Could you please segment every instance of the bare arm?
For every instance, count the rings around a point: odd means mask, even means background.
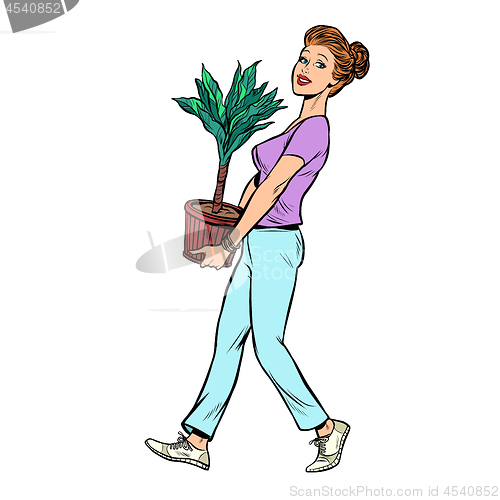
[[[245,209],[240,220],[229,236],[236,247],[246,235],[257,223],[272,207],[286,188],[290,180],[295,174],[304,164],[304,160],[298,156],[286,155],[281,157],[265,180],[256,188],[252,179],[247,186],[240,202],[240,206]],[[221,245],[213,246],[207,245],[197,250],[191,250],[191,254],[204,253],[205,255],[204,260],[201,262],[200,267],[214,267],[219,270],[224,264],[230,252]]]
[[[264,181],[256,188],[249,198],[249,202],[239,222],[231,233],[231,239],[236,246],[257,223],[272,207],[286,188],[290,180],[295,174],[304,164],[303,159],[297,156],[286,155],[281,157],[278,162]],[[248,185],[245,194],[249,191]]]

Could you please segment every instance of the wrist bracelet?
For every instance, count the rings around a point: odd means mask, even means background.
[[[229,247],[228,246],[227,237],[224,237],[221,242],[221,245],[227,252],[232,253],[233,253]]]
[[[236,249],[240,248],[241,244],[241,240],[240,243],[237,245],[235,245],[233,239],[232,241],[231,235],[229,232],[227,235],[230,246]]]
[[[236,247],[229,236],[230,235],[227,235],[222,239],[221,244],[224,249],[230,253],[233,253],[239,248],[240,244]]]

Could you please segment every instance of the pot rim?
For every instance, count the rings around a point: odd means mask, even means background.
[[[220,216],[216,214],[209,214],[205,213],[198,209],[193,206],[196,202],[197,204],[206,203],[213,203],[213,200],[197,199],[188,200],[185,204],[185,211],[196,218],[205,222],[214,224],[225,223],[229,225],[235,225],[239,219],[237,219]],[[239,207],[229,203],[223,201],[222,206],[230,207],[234,209],[241,215],[242,209]]]

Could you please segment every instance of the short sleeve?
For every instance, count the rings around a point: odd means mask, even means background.
[[[297,156],[303,159],[306,165],[312,160],[316,158],[321,157],[327,154],[329,143],[329,134],[328,121],[324,116],[308,118],[301,122],[290,138],[289,142],[286,146],[283,155],[290,155]]]

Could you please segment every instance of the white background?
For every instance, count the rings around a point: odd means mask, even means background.
[[[498,44],[496,2],[281,2],[186,2],[83,0],[74,10],[50,23],[23,33],[11,34],[6,12],[0,14],[1,32],[0,199],[2,218],[1,271],[1,496],[6,499],[173,498],[290,498],[291,488],[351,487],[418,488],[499,484],[498,333],[499,277]],[[303,203],[305,252],[285,339],[305,377],[330,415],[352,425],[339,468],[318,475],[303,472],[318,450],[307,443],[315,433],[299,431],[279,395],[260,368],[248,342],[236,390],[210,447],[211,471],[164,461],[146,449],[146,437],[175,442],[180,424],[196,399],[211,359],[217,317],[230,269],[217,271],[192,265],[161,275],[138,272],[135,261],[151,247],[147,230],[157,244],[183,235],[185,201],[213,196],[217,170],[217,145],[195,116],[184,113],[171,98],[195,96],[203,62],[226,94],[239,59],[244,69],[259,59],[257,85],[267,81],[288,107],[272,116],[275,124],[260,132],[232,156],[224,201],[238,203],[241,191],[255,171],[250,154],[253,145],[281,132],[299,116],[301,100],[291,92],[290,75],[309,27],[319,24],[337,26],[350,42],[360,40],[370,51],[371,68],[365,79],[355,81],[327,103],[332,136],[329,160]]]

